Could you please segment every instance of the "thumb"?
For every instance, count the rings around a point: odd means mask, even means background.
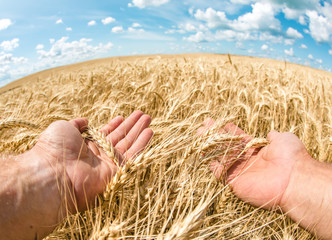
[[[69,121],[72,125],[80,131],[81,134],[87,127],[88,125],[88,119],[83,117],[84,118],[79,118],[73,119]]]
[[[281,135],[282,134],[277,131],[273,130],[272,131],[271,130],[267,136],[268,143],[269,142],[271,142],[275,139]]]

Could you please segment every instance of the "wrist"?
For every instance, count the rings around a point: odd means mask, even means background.
[[[304,228],[325,239],[332,239],[332,231],[330,231],[332,224],[330,220],[332,219],[332,210],[329,203],[332,201],[331,187],[332,183],[332,166],[329,164],[319,162],[310,157],[302,161],[298,161],[294,167],[288,186],[285,192],[280,205],[281,209],[292,219]]]
[[[282,196],[280,202],[280,206],[283,211],[286,212],[290,211],[299,204],[299,199],[296,198],[308,188],[314,184],[312,176],[315,175],[319,168],[321,168],[320,163],[315,160],[308,155],[304,158],[300,160],[295,161],[295,163],[293,167],[290,175],[288,184],[285,191]]]
[[[61,159],[56,158],[49,154],[43,149],[36,145],[36,146],[29,151],[30,156],[34,161],[38,162],[37,167],[35,167],[36,174],[40,176],[41,182],[43,178],[44,179],[50,182],[52,186],[50,189],[43,189],[50,193],[54,198],[59,199],[60,204],[57,205],[58,219],[60,221],[69,214],[75,212],[75,205],[76,199],[72,184],[67,174],[65,166]],[[48,206],[50,205],[46,203]]]
[[[66,176],[63,167],[56,163],[50,162],[48,158],[40,153],[35,147],[29,151],[17,157],[16,160],[20,166],[20,170],[19,174],[22,188],[21,210],[25,211],[25,215],[30,216],[29,222],[30,228],[38,234],[38,236],[45,236],[51,232],[55,228],[57,224],[61,222],[68,212],[68,207],[65,203],[66,187]]]
[[[62,203],[61,193],[57,176],[51,165],[34,150],[31,150],[21,155],[6,158],[1,161],[0,181],[2,182],[0,190],[0,235],[6,239],[41,239],[51,232],[63,218]]]

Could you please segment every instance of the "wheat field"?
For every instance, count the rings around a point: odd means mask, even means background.
[[[61,119],[67,120],[83,116],[89,118],[89,127],[98,129],[110,119],[119,115],[126,117],[136,108],[152,116],[151,128],[156,133],[149,145],[138,158],[119,169],[104,193],[96,199],[96,207],[67,218],[47,239],[314,239],[316,238],[281,213],[255,208],[234,196],[229,186],[217,180],[209,170],[209,162],[225,152],[229,143],[242,140],[230,135],[216,134],[217,129],[223,127],[226,123],[233,122],[264,144],[264,140],[270,130],[291,131],[302,140],[312,157],[319,161],[332,162],[332,73],[284,62],[250,57],[209,54],[188,54],[183,55],[141,56],[108,58],[52,69],[26,77],[0,89],[0,154],[19,154],[29,149],[34,145],[42,131],[52,122]],[[196,132],[207,117],[218,119],[213,129],[200,137]],[[99,136],[91,135],[97,142]]]

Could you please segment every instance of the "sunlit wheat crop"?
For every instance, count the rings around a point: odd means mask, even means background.
[[[154,137],[148,148],[132,162],[123,165],[109,184],[104,194],[96,199],[96,207],[85,212],[68,217],[48,238],[53,239],[305,239],[314,238],[283,214],[255,208],[239,200],[232,193],[229,186],[217,181],[209,169],[209,162],[217,156],[228,154],[230,146],[241,142],[241,137],[218,133],[218,129],[230,122],[235,123],[256,139],[252,144],[259,146],[266,144],[265,139],[270,130],[291,131],[302,140],[312,157],[320,161],[332,162],[332,74],[322,71],[283,62],[245,57],[210,54],[192,55],[126,57],[93,61],[37,74],[15,85],[0,89],[0,150],[2,154],[18,154],[30,149],[36,142],[40,134],[51,122],[61,119],[67,120],[83,116],[89,118],[90,129],[98,129],[110,119],[119,115],[126,117],[137,108],[151,115],[153,120],[151,126],[155,133]],[[207,116],[218,120],[214,128],[202,136],[197,136],[196,131]],[[91,130],[90,135],[103,146],[103,137]],[[105,151],[112,152],[111,147],[104,146]]]

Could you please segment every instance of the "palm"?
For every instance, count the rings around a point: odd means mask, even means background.
[[[97,194],[101,193],[105,188],[107,183],[116,172],[117,168],[113,161],[107,157],[104,151],[100,149],[98,145],[91,141],[85,141],[82,137],[81,132],[87,127],[87,120],[83,118],[68,121],[58,121],[50,125],[42,135],[35,147],[43,157],[48,160],[50,164],[61,171],[65,171],[67,179],[66,184],[73,188],[79,210],[85,209],[87,203],[91,202]],[[99,130],[106,135],[109,141],[114,147],[118,157],[126,156],[127,160],[133,157],[147,145],[153,135],[152,130],[147,128],[151,121],[151,118],[139,111],[135,111],[125,122],[122,117],[115,118]]]
[[[221,174],[226,172],[226,180],[231,186],[235,194],[241,199],[250,203],[255,206],[260,206],[267,209],[280,205],[282,197],[288,185],[293,167],[299,156],[307,153],[304,146],[301,142],[294,134],[288,133],[281,134],[275,131],[273,131],[268,134],[269,145],[261,149],[251,149],[228,169],[224,169],[223,161],[228,160],[222,158],[215,162],[211,163],[211,169],[215,174],[217,178],[222,178]],[[245,134],[242,130],[238,128],[233,124],[227,124],[223,130],[233,134],[241,135]],[[202,132],[213,124],[213,120],[209,120],[205,122],[205,126],[198,131]],[[244,140],[245,144],[252,139],[247,135]],[[233,154],[236,156],[243,150],[240,149]]]
[[[295,159],[290,160],[289,162],[288,157],[279,154],[287,151],[279,142],[272,141],[270,145],[262,149],[255,155],[245,157],[240,163],[235,165],[229,169],[228,181],[231,182],[233,190],[238,197],[256,206],[262,206],[265,208],[271,209],[275,206],[279,205],[281,198],[287,187],[290,175]],[[285,135],[280,137],[285,138]]]

